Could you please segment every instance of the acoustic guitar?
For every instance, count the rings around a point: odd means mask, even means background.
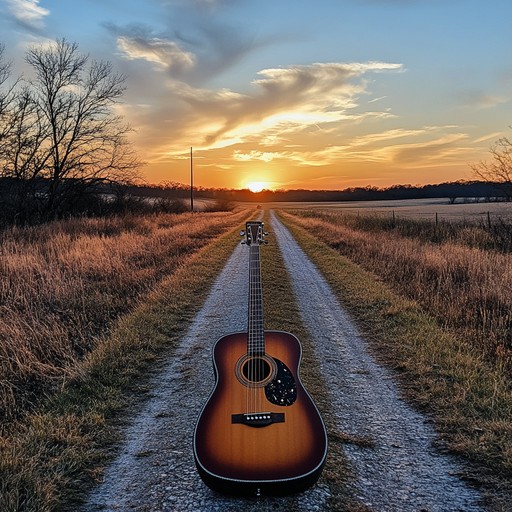
[[[322,470],[327,455],[327,438],[325,426],[313,401],[301,382],[299,372],[302,351],[298,339],[290,333],[279,331],[264,331],[260,260],[260,246],[266,242],[263,223],[259,221],[246,222],[246,231],[241,233],[249,247],[249,291],[247,332],[233,333],[218,339],[213,350],[213,361],[216,385],[201,412],[195,428],[193,448],[196,466],[203,481],[213,490],[232,495],[282,495],[302,491],[316,482]]]

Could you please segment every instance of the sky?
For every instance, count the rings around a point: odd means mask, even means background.
[[[188,183],[190,176],[190,146],[194,156],[194,184],[206,187],[240,188],[261,186],[274,189],[341,189],[358,186],[387,187],[396,184],[422,184],[473,179],[471,165],[490,158],[489,148],[499,137],[512,137],[512,2],[508,0],[138,0],[0,0],[0,40],[17,73],[29,74],[23,59],[28,46],[63,38],[75,43],[92,58],[111,61],[115,70],[125,75],[127,90],[117,108],[134,129],[132,141],[146,165],[141,173],[148,183],[174,182]]]

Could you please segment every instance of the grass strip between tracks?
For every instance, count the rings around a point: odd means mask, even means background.
[[[467,343],[442,329],[414,302],[403,298],[394,293],[374,275],[364,270],[302,228],[294,224],[292,215],[280,211],[280,217],[304,250],[326,278],[341,302],[348,308],[369,340],[378,359],[395,370],[403,395],[414,405],[431,416],[442,439],[449,450],[464,457],[467,469],[462,476],[480,486],[488,497],[491,510],[509,510],[512,496],[510,481],[512,476],[512,394],[509,380],[503,371],[489,366]]]
[[[112,455],[113,444],[118,438],[119,426],[126,418],[127,408],[142,398],[147,390],[147,376],[164,360],[183,335],[203,303],[214,280],[239,241],[238,230],[246,218],[240,213],[240,224],[187,259],[177,270],[160,284],[134,312],[120,319],[113,331],[95,350],[88,355],[81,372],[58,393],[49,398],[44,406],[3,432],[0,438],[0,511],[5,512],[47,512],[73,509],[73,502],[82,498],[85,492],[101,475],[102,469]]]

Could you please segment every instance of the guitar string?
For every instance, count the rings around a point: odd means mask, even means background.
[[[253,325],[253,331],[252,344],[251,351],[252,349],[251,358],[251,377],[250,381],[252,401],[251,406],[251,413],[255,413],[255,395],[254,397],[255,390],[254,386],[255,370],[255,349],[254,345],[255,329],[254,319],[255,309],[255,280],[256,276],[255,271],[255,260],[254,262],[256,247],[257,239],[256,237],[252,250],[252,284],[252,314],[251,318]]]
[[[256,237],[251,227],[249,234],[250,238],[249,277],[250,287],[249,292],[248,352],[248,385],[246,391],[246,414],[258,412],[261,408],[262,393],[257,384],[264,378],[264,364],[260,354],[263,343],[261,339],[263,335],[262,314],[261,285],[261,275],[259,257],[259,244],[262,238],[262,229],[260,225],[257,229]]]
[[[251,405],[249,413],[254,413],[254,404],[253,406],[254,399],[253,392],[254,394],[254,389],[252,384],[254,371],[254,348],[253,344],[254,338],[254,277],[254,245],[250,248],[251,254],[251,317],[251,325],[252,331],[251,344],[249,382],[249,387],[251,399]],[[256,243],[254,239],[253,244]]]
[[[257,247],[257,255],[256,274],[257,286],[256,295],[257,293],[255,308],[256,306],[256,327],[257,337],[256,337],[258,357],[260,356],[261,348],[261,303],[261,284],[260,275],[259,244]],[[262,367],[262,359],[256,359],[256,381],[260,382],[262,377],[261,373]],[[257,404],[256,412],[261,412],[261,387],[256,387],[256,397],[259,401]]]
[[[258,239],[256,234],[256,244],[253,251],[253,274],[254,278],[253,285],[253,319],[254,323],[253,342],[253,355],[252,364],[253,368],[252,377],[252,388],[253,402],[252,413],[257,413],[257,389],[256,385],[257,375],[257,345],[256,347],[257,337],[256,312],[257,308],[256,299],[257,289],[256,291],[257,277],[257,266],[258,244],[257,246]]]
[[[254,278],[254,245],[251,249],[251,265],[252,269],[251,276],[252,277],[251,284],[251,325],[252,329],[250,362],[249,385],[251,399],[251,407],[249,413],[254,413],[254,404],[253,406],[254,399],[253,395],[254,389],[252,384],[254,372],[254,348],[253,344],[254,338]]]
[[[262,337],[262,301],[261,278],[260,251],[260,245],[263,236],[261,224],[258,229],[258,242],[256,252],[256,265],[255,273],[257,282],[255,291],[256,295],[255,300],[256,316],[256,338],[258,357],[256,360],[256,382],[260,382],[263,377],[262,370],[263,372],[263,359],[260,359],[262,349],[261,344],[262,340],[261,335]],[[262,388],[255,386],[255,397],[257,400],[255,407],[255,412],[262,412],[261,404],[262,396]]]
[[[258,402],[257,404],[258,389],[257,385],[258,379],[258,348],[257,344],[258,340],[258,333],[257,314],[258,310],[257,297],[258,292],[257,287],[258,283],[259,257],[259,228],[258,230],[254,252],[253,269],[254,280],[253,293],[253,318],[254,322],[253,353],[253,409],[253,413],[258,412]]]
[[[253,345],[254,327],[253,323],[254,293],[254,270],[253,255],[254,251],[253,246],[254,240],[252,230],[250,227],[251,243],[249,251],[249,268],[250,286],[249,293],[250,291],[249,302],[249,334],[248,355],[249,359],[248,364],[247,385],[248,403],[247,414],[252,413],[252,394],[251,383],[253,368]]]

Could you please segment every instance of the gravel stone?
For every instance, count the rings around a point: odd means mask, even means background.
[[[286,228],[272,215],[271,226],[285,259],[306,325],[311,326],[311,335],[330,396],[339,431],[358,437],[371,438],[376,445],[368,448],[346,443],[346,452],[358,477],[354,493],[364,503],[376,511],[480,512],[478,494],[456,477],[461,470],[454,461],[434,448],[435,433],[427,421],[401,400],[389,373],[373,361],[366,348],[366,343],[338,302],[324,279],[298,246]],[[81,512],[130,511],[150,512],[173,511],[293,511],[327,510],[330,490],[325,484],[319,484],[299,495],[279,498],[231,498],[214,493],[203,484],[196,472],[192,450],[194,424],[214,384],[211,353],[214,342],[226,334],[247,330],[248,252],[244,246],[237,246],[213,286],[208,298],[166,366],[152,381],[152,394],[124,432],[124,440],[117,457],[107,469],[102,483],[91,492]]]

